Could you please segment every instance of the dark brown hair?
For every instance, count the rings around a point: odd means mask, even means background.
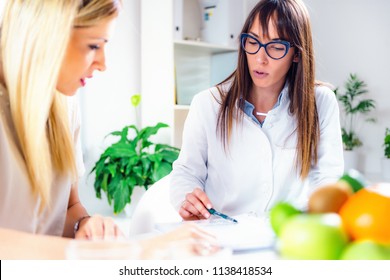
[[[312,38],[310,19],[306,8],[301,0],[261,0],[251,11],[242,29],[241,33],[248,33],[257,16],[263,30],[264,36],[268,36],[268,22],[274,21],[279,37],[292,43],[300,61],[292,63],[287,75],[286,80],[288,84],[288,95],[290,100],[289,113],[295,117],[297,121],[296,133],[298,134],[296,165],[299,170],[301,178],[306,178],[309,172],[311,164],[317,162],[317,150],[319,139],[319,128],[318,117],[315,100],[315,67]],[[238,55],[238,62],[237,69],[226,79],[217,86],[222,98],[218,119],[217,130],[221,137],[226,150],[230,140],[234,119],[242,121],[244,105],[249,96],[253,85],[249,71],[245,52],[240,44]],[[228,81],[232,82],[230,89],[224,93],[221,86]]]

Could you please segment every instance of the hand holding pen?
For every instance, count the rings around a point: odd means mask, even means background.
[[[204,191],[199,188],[195,188],[192,192],[187,194],[179,210],[179,213],[183,220],[198,220],[205,219],[209,218],[211,214],[210,214],[208,209],[212,209],[212,205],[208,197]]]
[[[237,224],[237,220],[234,219],[222,213],[217,211],[213,208],[209,199],[203,190],[197,188],[191,193],[187,194],[184,202],[183,202],[179,211],[180,216],[185,220],[189,221],[190,220],[197,220],[206,219],[213,215],[232,222]]]

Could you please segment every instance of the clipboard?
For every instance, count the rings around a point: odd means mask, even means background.
[[[160,223],[155,225],[156,230],[163,232],[171,231],[184,223],[193,223],[217,237],[218,244],[222,247],[231,249],[233,253],[237,253],[254,250],[267,249],[271,249],[275,247],[276,237],[270,225],[268,217],[258,217],[251,215],[245,214],[241,215],[233,216],[239,223],[234,223],[218,217],[212,216],[208,220],[189,221],[185,221],[178,223]]]

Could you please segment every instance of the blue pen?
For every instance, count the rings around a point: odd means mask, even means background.
[[[233,218],[230,217],[225,214],[219,212],[212,208],[211,208],[207,210],[209,211],[209,213],[213,215],[218,216],[222,218],[230,221],[234,223],[238,223],[238,221]]]

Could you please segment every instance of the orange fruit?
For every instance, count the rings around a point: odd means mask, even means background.
[[[362,189],[352,195],[342,207],[339,212],[342,218],[344,224],[350,236],[356,240],[365,240],[367,239],[384,244],[390,244],[390,183],[382,183]]]

